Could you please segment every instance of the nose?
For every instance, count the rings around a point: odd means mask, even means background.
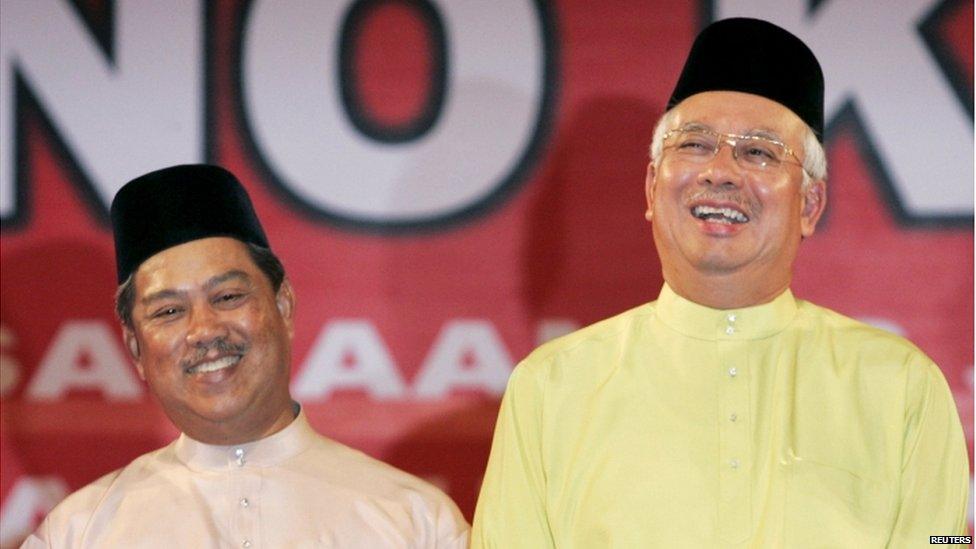
[[[195,306],[191,311],[189,319],[189,325],[187,330],[186,339],[187,344],[193,347],[203,347],[208,346],[216,340],[228,337],[228,332],[226,326],[222,321],[218,312],[213,310],[208,304]]]
[[[739,187],[742,182],[742,171],[735,156],[735,150],[732,144],[724,140],[719,142],[714,156],[707,164],[700,174],[698,181],[702,184],[725,187]]]

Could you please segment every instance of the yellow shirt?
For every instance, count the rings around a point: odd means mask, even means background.
[[[502,403],[490,457],[475,516],[472,543],[474,548],[733,547],[928,547],[929,536],[964,533],[969,474],[965,442],[951,394],[938,367],[908,341],[796,298],[788,290],[768,304],[737,310],[713,310],[680,298],[666,284],[657,300],[540,347],[514,370]]]
[[[412,476],[315,433],[302,412],[287,428],[266,438],[237,446],[207,445],[182,435],[173,443],[149,454],[75,492],[56,507],[22,547],[27,549],[42,548],[278,548],[329,547],[464,549],[468,543],[468,525],[452,501],[436,488]]]

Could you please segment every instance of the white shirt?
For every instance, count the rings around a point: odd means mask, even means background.
[[[296,548],[301,547],[436,548],[466,548],[469,527],[453,502],[436,488],[408,474],[315,433],[302,412],[287,428],[265,439],[236,446],[214,446],[192,440],[184,434],[168,446],[141,456],[125,467],[107,475],[69,496],[49,514],[37,530],[21,547],[189,547]]]

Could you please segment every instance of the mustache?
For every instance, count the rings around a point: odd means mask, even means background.
[[[208,343],[195,345],[192,355],[181,360],[180,365],[184,370],[204,360],[208,354],[214,351],[220,354],[236,354],[243,355],[249,350],[250,344],[246,342],[235,343],[230,341],[225,337],[221,337],[213,340]]]
[[[703,189],[685,198],[685,202],[688,207],[700,201],[731,202],[735,204],[747,214],[751,215],[755,215],[760,213],[762,209],[761,205],[754,201],[742,196],[741,192],[737,191],[728,191],[709,189]]]

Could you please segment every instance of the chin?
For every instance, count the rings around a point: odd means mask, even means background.
[[[190,404],[187,409],[191,414],[208,422],[217,423],[232,421],[240,417],[246,413],[248,406],[243,399],[236,399],[232,400],[222,399],[220,401],[212,402],[201,402]]]
[[[733,273],[748,264],[748,260],[722,253],[704,253],[694,263],[695,270],[704,273],[716,274],[716,275]]]

